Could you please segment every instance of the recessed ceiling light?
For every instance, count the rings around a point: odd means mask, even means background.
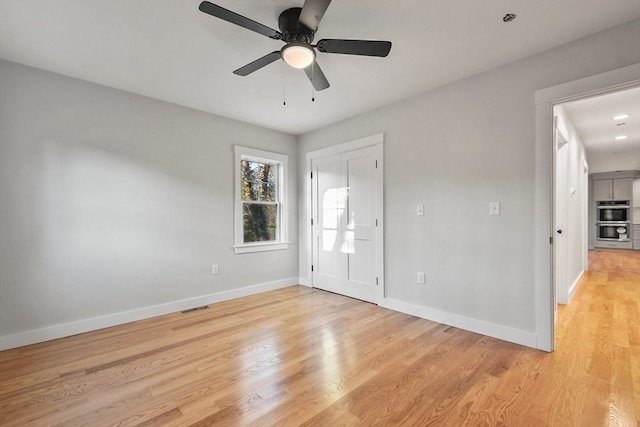
[[[627,118],[630,116],[627,114],[620,114],[613,117],[612,116],[612,120],[622,120]]]
[[[623,140],[628,138],[628,136],[624,135],[620,135],[622,136],[617,136],[613,139],[618,140]]]

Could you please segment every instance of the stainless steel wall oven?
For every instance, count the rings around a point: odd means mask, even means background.
[[[607,241],[630,242],[630,201],[599,201],[596,206],[597,212],[596,239],[602,241]]]
[[[597,226],[597,239],[601,240],[605,240],[626,241],[630,241],[629,236],[629,223],[611,224],[599,223]]]
[[[630,219],[629,210],[630,206],[629,201],[602,201],[597,203],[597,208],[598,222],[628,222]]]

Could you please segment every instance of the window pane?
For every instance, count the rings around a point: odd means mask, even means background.
[[[260,201],[277,202],[278,165],[245,160],[241,160],[241,184],[242,192],[241,196],[243,201]]]
[[[263,204],[243,203],[243,210],[244,240],[245,243],[265,241],[276,241],[277,213],[277,204]]]
[[[259,186],[256,185],[257,177],[258,163],[245,160],[241,160],[241,192],[242,200],[250,200],[255,201],[259,200]]]
[[[276,202],[277,188],[277,165],[273,165],[265,164],[262,171],[261,182],[261,200],[263,201]]]

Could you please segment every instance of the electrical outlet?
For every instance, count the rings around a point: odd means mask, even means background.
[[[212,275],[217,275],[219,272],[219,268],[218,264],[214,264],[212,265],[212,269],[211,271]]]
[[[424,284],[425,282],[425,273],[423,272],[418,272],[417,275],[417,283],[420,284]]]

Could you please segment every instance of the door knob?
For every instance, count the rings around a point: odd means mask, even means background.
[[[558,229],[557,232],[558,234],[562,234],[562,229]]]

